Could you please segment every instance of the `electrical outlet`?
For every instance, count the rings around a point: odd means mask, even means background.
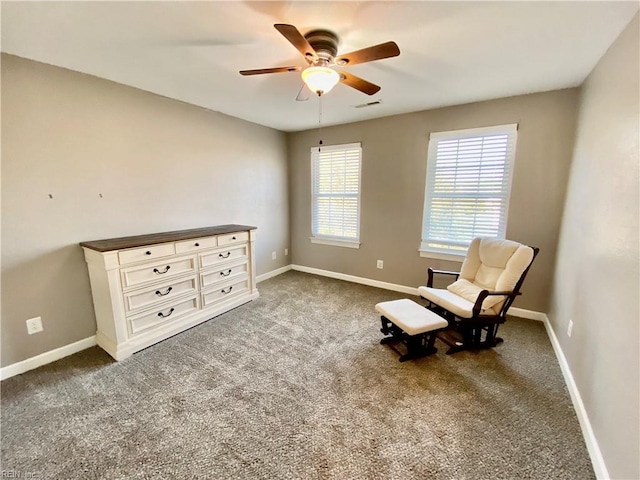
[[[272,253],[272,260],[276,260],[277,254],[276,250],[275,252],[274,250]]]
[[[377,269],[383,269],[383,264],[384,264],[383,260],[377,260],[377,265],[376,263]]]
[[[573,321],[571,320],[569,320],[567,331],[568,338],[569,337],[571,337],[572,333],[573,325]]]
[[[41,332],[43,329],[42,321],[41,317],[36,317],[26,320],[27,331],[29,335]]]
[[[284,251],[284,255],[287,256],[288,256],[289,253],[288,248],[285,248]]]

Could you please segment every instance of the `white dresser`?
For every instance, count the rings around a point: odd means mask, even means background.
[[[138,351],[258,297],[256,286],[254,253],[255,227],[239,225],[224,225],[212,227],[85,242],[81,243],[88,266],[97,325],[96,343],[117,360],[123,360]]]

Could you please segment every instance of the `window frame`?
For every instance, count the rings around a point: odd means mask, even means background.
[[[517,145],[518,124],[505,124],[493,126],[455,130],[442,132],[434,132],[430,134],[427,157],[427,163],[421,233],[421,240],[418,254],[422,257],[462,262],[467,252],[467,248],[457,250],[450,248],[436,248],[426,245],[431,240],[426,238],[430,219],[430,201],[434,198],[430,194],[433,190],[435,183],[435,176],[437,169],[437,156],[438,146],[441,141],[458,140],[466,138],[507,134],[507,151],[505,155],[506,164],[505,169],[507,178],[501,196],[504,200],[504,207],[497,234],[495,238],[505,238],[507,229],[510,202]],[[479,194],[476,198],[483,198]]]
[[[309,238],[311,243],[333,246],[351,248],[359,248],[360,244],[361,201],[362,191],[362,162],[363,158],[361,141],[353,143],[323,146],[315,146],[310,149],[311,179],[311,235]],[[324,151],[344,151],[358,149],[358,187],[357,196],[356,238],[352,238],[330,235],[323,235],[317,234],[316,229],[317,225],[315,219],[316,200],[319,196],[315,189],[317,172],[315,163],[320,161],[320,154]]]

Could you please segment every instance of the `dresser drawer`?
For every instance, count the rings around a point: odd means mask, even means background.
[[[217,287],[207,292],[202,292],[202,308],[206,308],[232,297],[248,292],[249,288],[249,278],[244,278]]]
[[[223,245],[245,242],[249,241],[249,233],[245,231],[246,232],[239,232],[230,234],[220,235],[218,237],[218,246],[225,246]]]
[[[199,254],[200,267],[205,268],[233,260],[240,259],[246,259],[248,256],[248,244],[242,244],[244,245],[231,246],[226,249],[222,250],[219,249],[215,251]]]
[[[203,272],[200,275],[200,283],[202,290],[217,283],[230,281],[239,277],[240,276],[248,274],[248,263],[244,260],[243,263],[228,264],[223,267],[219,267],[209,271]]]
[[[197,295],[186,299],[178,300],[174,303],[170,303],[161,308],[155,309],[140,315],[129,318],[130,332],[135,335],[149,328],[165,322],[175,321],[199,309],[199,303]]]
[[[121,276],[123,288],[127,288],[135,286],[141,286],[147,283],[157,282],[180,275],[195,272],[196,268],[195,257],[183,257],[181,258],[174,258],[168,259],[164,262],[156,262],[138,266],[126,268],[121,270]]]
[[[173,243],[163,244],[151,245],[143,247],[119,251],[118,254],[119,263],[123,265],[143,261],[175,254],[175,248]]]
[[[139,311],[148,308],[152,308],[155,304],[159,304],[188,293],[196,293],[198,289],[197,278],[193,276],[181,279],[177,279],[171,282],[166,282],[162,284],[137,290],[124,294],[125,309],[128,314],[132,312]]]
[[[217,237],[207,237],[203,238],[199,238],[175,243],[175,249],[177,254],[184,253],[189,253],[210,248],[215,248],[218,244]]]

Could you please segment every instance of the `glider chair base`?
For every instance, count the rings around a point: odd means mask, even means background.
[[[449,355],[466,350],[479,350],[492,348],[505,340],[497,336],[498,325],[503,321],[499,318],[492,318],[493,323],[489,322],[483,323],[482,321],[462,318],[437,305],[425,298],[420,297],[427,301],[427,310],[438,315],[448,322],[448,326],[442,329],[437,332],[437,338],[449,347],[445,354]]]
[[[447,322],[438,315],[426,309],[422,306],[408,299],[377,303],[376,310],[381,313],[381,332],[387,336],[379,342],[387,345],[400,355],[400,362],[421,358],[436,353],[437,349],[434,344],[438,332],[447,326]],[[396,348],[398,344],[404,344],[404,352]]]
[[[503,342],[502,338],[496,336],[498,324],[478,325],[467,325],[458,323],[451,326],[438,332],[437,338],[450,347],[445,353],[449,355],[466,350],[477,350],[493,348],[498,344]]]

